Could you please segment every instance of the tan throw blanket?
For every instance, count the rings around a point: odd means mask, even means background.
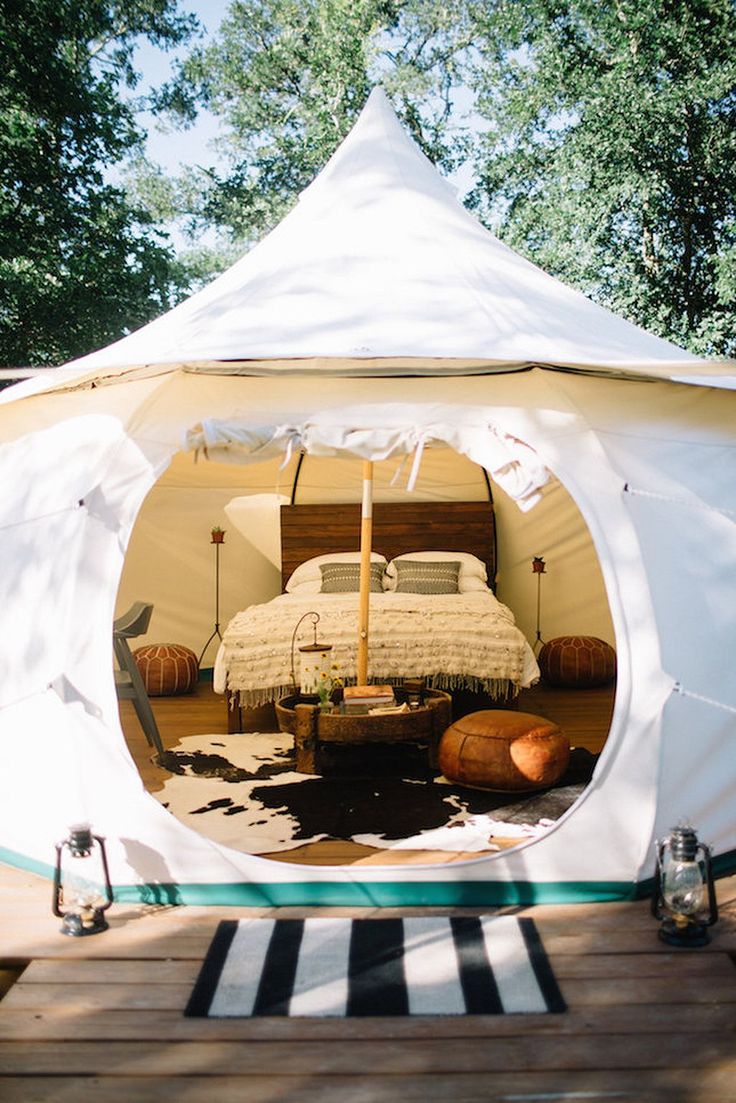
[[[515,624],[512,612],[489,592],[442,595],[422,595],[390,592],[370,595],[369,648],[369,680],[397,684],[407,677],[423,677],[433,689],[469,688],[500,698],[534,682],[539,673],[531,648]],[[253,606],[237,614],[226,629],[215,665],[214,687],[217,692],[239,691],[244,707],[255,707],[293,690],[291,675],[291,641],[295,626],[303,614],[311,610],[319,612],[318,639],[331,643],[330,672],[347,683],[356,680],[358,594],[318,594],[306,596],[284,594],[265,604]],[[312,622],[306,619],[300,628],[296,643],[296,677],[299,681],[298,646],[312,641]]]

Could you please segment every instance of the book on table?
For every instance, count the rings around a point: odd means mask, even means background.
[[[343,703],[345,708],[388,707],[395,704],[395,697],[393,687],[389,685],[366,685],[364,686],[345,686],[343,693]]]

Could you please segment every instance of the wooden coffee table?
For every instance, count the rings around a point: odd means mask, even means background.
[[[286,696],[276,703],[276,714],[280,731],[293,734],[295,742],[297,772],[320,774],[320,751],[325,744],[402,743],[406,742],[426,744],[430,767],[436,767],[439,740],[451,721],[451,699],[449,694],[436,690],[424,690],[422,705],[404,712],[388,714],[348,714],[336,708],[331,711],[322,711],[318,705],[299,702],[297,696]]]

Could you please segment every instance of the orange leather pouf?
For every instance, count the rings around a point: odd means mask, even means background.
[[[439,745],[439,766],[446,779],[475,788],[505,791],[525,791],[546,788],[554,784],[566,771],[569,761],[569,740],[557,725],[545,718],[522,712],[502,710],[484,710],[467,715],[454,723],[444,732]]]
[[[149,645],[134,650],[134,658],[149,696],[162,696],[184,694],[192,691],[197,684],[198,676],[198,662],[195,653],[183,645]]]
[[[538,662],[543,679],[551,685],[569,688],[592,688],[605,685],[612,681],[616,673],[616,654],[613,648],[602,639],[588,636],[565,636],[552,639],[543,645],[538,657]]]

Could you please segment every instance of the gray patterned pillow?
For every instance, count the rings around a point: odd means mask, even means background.
[[[359,591],[360,573],[360,563],[327,563],[320,566],[322,579],[321,584],[321,592],[328,593],[353,592]],[[382,578],[384,570],[384,563],[370,563],[370,592],[382,593]]]
[[[408,592],[422,594],[444,594],[457,593],[460,565],[459,561],[441,561],[396,560],[397,581],[396,592]]]

